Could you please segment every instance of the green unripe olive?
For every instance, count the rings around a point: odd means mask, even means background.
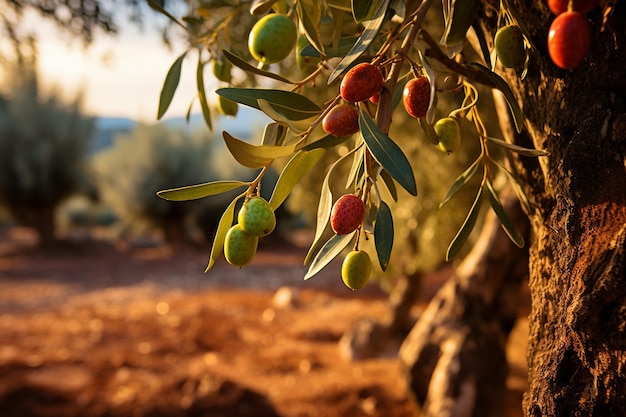
[[[438,148],[449,154],[458,150],[461,143],[461,134],[459,124],[454,118],[446,117],[437,121],[433,127],[438,139]]]
[[[258,245],[258,237],[245,232],[239,224],[238,224],[231,227],[227,233],[224,244],[224,255],[229,264],[239,267],[245,266],[251,262],[256,252]]]
[[[270,64],[282,61],[290,54],[296,44],[297,36],[297,30],[293,21],[285,15],[279,14],[269,14],[260,19],[251,29],[248,40],[248,47],[252,56],[263,64]]]
[[[233,117],[237,115],[238,109],[238,103],[218,95],[217,102],[217,109],[220,114],[227,116],[231,116]]]
[[[274,212],[268,202],[262,198],[257,196],[255,196],[245,201],[238,214],[238,221],[242,228],[248,233],[255,236],[260,237],[266,236],[272,232],[276,225],[276,220]]]
[[[520,27],[516,25],[508,25],[499,29],[496,33],[494,40],[495,49],[498,59],[503,66],[509,68],[520,68],[524,65],[526,58],[526,53],[524,47],[524,38]]]
[[[225,59],[217,59],[213,61],[212,70],[213,74],[217,80],[229,83],[232,81],[232,77],[231,73],[232,65],[230,62]]]
[[[360,250],[355,250],[348,253],[343,262],[341,270],[342,280],[347,287],[353,290],[358,290],[363,288],[367,284],[371,271],[371,260],[367,252]]]
[[[304,35],[300,35],[297,40],[296,53],[296,63],[298,67],[303,74],[308,76],[313,73],[317,67],[318,63],[322,61],[320,57],[306,56],[302,56],[301,53],[302,49],[303,49],[310,44],[306,36]]]

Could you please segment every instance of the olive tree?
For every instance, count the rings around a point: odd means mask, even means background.
[[[69,196],[84,189],[87,184],[84,170],[89,142],[93,129],[93,119],[82,115],[79,97],[68,103],[58,91],[47,94],[40,87],[36,63],[36,55],[21,57],[17,62],[5,67],[12,84],[0,96],[0,202],[19,223],[33,228],[38,232],[40,244],[47,246],[55,243],[55,210]]]
[[[463,152],[459,142],[476,140],[481,152],[451,185],[441,204],[446,204],[475,177],[479,179],[462,225],[445,253],[448,260],[465,255],[483,206],[489,209],[480,238],[413,329],[400,353],[424,415],[501,415],[501,392],[505,370],[503,347],[511,322],[511,297],[527,269],[532,300],[528,355],[530,384],[523,403],[527,416],[622,415],[626,412],[624,355],[626,212],[624,65],[626,61],[626,10],[616,1],[549,2],[509,0],[425,1],[378,0],[354,2],[344,0],[310,1],[260,0],[252,2],[190,2],[190,14],[180,20],[153,2],[152,7],[169,16],[188,35],[190,48],[171,66],[162,89],[159,117],[166,111],[177,84],[184,55],[195,52],[198,58],[198,98],[208,126],[212,126],[203,69],[210,64],[222,85],[216,92],[220,97],[258,109],[274,120],[255,144],[223,132],[223,140],[237,162],[258,171],[257,179],[213,182],[159,192],[160,197],[173,200],[213,196],[226,191],[240,190],[222,216],[209,257],[208,271],[222,251],[234,247],[228,232],[234,221],[236,203],[257,196],[260,181],[275,160],[288,159],[267,203],[274,211],[332,147],[343,147],[324,176],[319,199],[316,234],[305,260],[310,266],[304,278],[310,279],[335,258],[350,250],[341,272],[350,288],[360,288],[373,267],[387,270],[393,248],[394,201],[419,196],[414,170],[428,170],[418,157],[409,159],[393,137],[397,111],[410,113],[415,137],[454,156]],[[500,138],[485,124],[477,84],[493,90],[502,128]],[[438,28],[424,26],[425,18],[435,9],[444,10]],[[342,184],[352,203],[335,206],[337,183]],[[437,98],[460,92],[461,97],[451,109]],[[305,72],[299,78],[284,69],[294,62]],[[460,135],[459,125],[473,128],[474,139]],[[517,249],[528,243],[529,262],[522,262],[526,252]]]
[[[142,232],[156,230],[163,232],[164,240],[170,244],[179,245],[193,241],[194,220],[210,204],[224,204],[223,200],[209,201],[189,201],[172,204],[157,197],[156,193],[163,188],[221,178],[224,174],[216,168],[225,165],[219,160],[226,156],[211,136],[198,130],[191,132],[161,124],[150,125],[140,124],[127,134],[118,134],[112,147],[95,155],[90,162],[90,171],[100,199],[116,213],[127,230],[134,232]],[[237,172],[241,175],[243,170],[230,170],[233,175]]]

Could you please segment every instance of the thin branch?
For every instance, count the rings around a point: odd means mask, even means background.
[[[435,40],[425,31],[420,31],[420,38],[428,44],[429,48],[424,51],[425,56],[430,57],[435,59],[454,72],[465,77],[470,80],[482,84],[491,88],[497,88],[493,82],[486,76],[482,73],[469,66],[460,63],[448,57],[441,49]]]

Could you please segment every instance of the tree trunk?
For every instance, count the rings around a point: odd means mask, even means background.
[[[56,236],[56,205],[42,205],[30,206],[17,205],[8,207],[12,215],[17,221],[25,226],[33,228],[37,234],[39,246],[47,249],[56,247],[58,243]]]
[[[456,270],[454,276],[440,289],[402,345],[399,356],[401,361],[406,368],[411,388],[422,408],[422,417],[494,417],[503,415],[507,369],[505,351],[505,342],[517,316],[517,298],[522,280],[527,276],[528,262],[527,250],[517,248],[503,231],[495,214],[489,212],[477,244]],[[502,202],[522,231],[528,232],[528,223],[515,198],[509,193]]]
[[[528,353],[529,371],[529,388],[525,396],[524,405],[526,416],[626,416],[626,173],[625,165],[626,133],[626,4],[622,1],[615,2],[612,11],[604,16],[600,8],[587,15],[592,24],[592,48],[583,64],[573,70],[561,70],[550,61],[546,46],[549,27],[553,18],[543,1],[512,0],[507,2],[512,15],[527,27],[534,48],[527,76],[523,80],[512,70],[497,69],[511,87],[526,116],[525,131],[512,138],[517,144],[545,149],[550,155],[539,159],[517,158],[512,165],[532,203],[529,215],[535,237],[530,253],[530,285],[532,304]],[[496,18],[484,7],[480,17],[481,27],[489,42],[495,32]]]

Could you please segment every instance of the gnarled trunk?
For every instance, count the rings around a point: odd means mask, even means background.
[[[527,250],[517,248],[502,229],[496,216],[491,212],[487,217],[477,244],[459,266],[454,274],[438,292],[403,343],[399,355],[401,361],[406,368],[411,389],[422,408],[422,417],[494,417],[502,415],[505,395],[507,369],[505,351],[505,342],[517,316],[517,299],[522,280],[527,276],[528,264]],[[515,198],[510,193],[503,200],[503,204],[522,230],[528,231],[528,223]]]
[[[550,60],[546,46],[549,27],[553,18],[542,1],[508,1],[513,16],[525,24],[535,48],[527,76],[523,80],[511,70],[498,70],[512,88],[526,116],[525,132],[512,138],[517,144],[532,144],[549,152],[549,156],[538,160],[519,157],[514,162],[514,168],[533,204],[529,214],[535,238],[530,250],[530,288],[532,299],[528,355],[529,369],[529,388],[525,396],[525,411],[528,416],[611,416],[626,415],[626,176],[625,161],[626,139],[626,6],[623,1],[616,2],[612,11],[603,17],[600,8],[589,14],[593,35],[591,51],[581,66],[571,70],[560,70]],[[488,39],[495,31],[495,16],[483,14],[479,20]]]

